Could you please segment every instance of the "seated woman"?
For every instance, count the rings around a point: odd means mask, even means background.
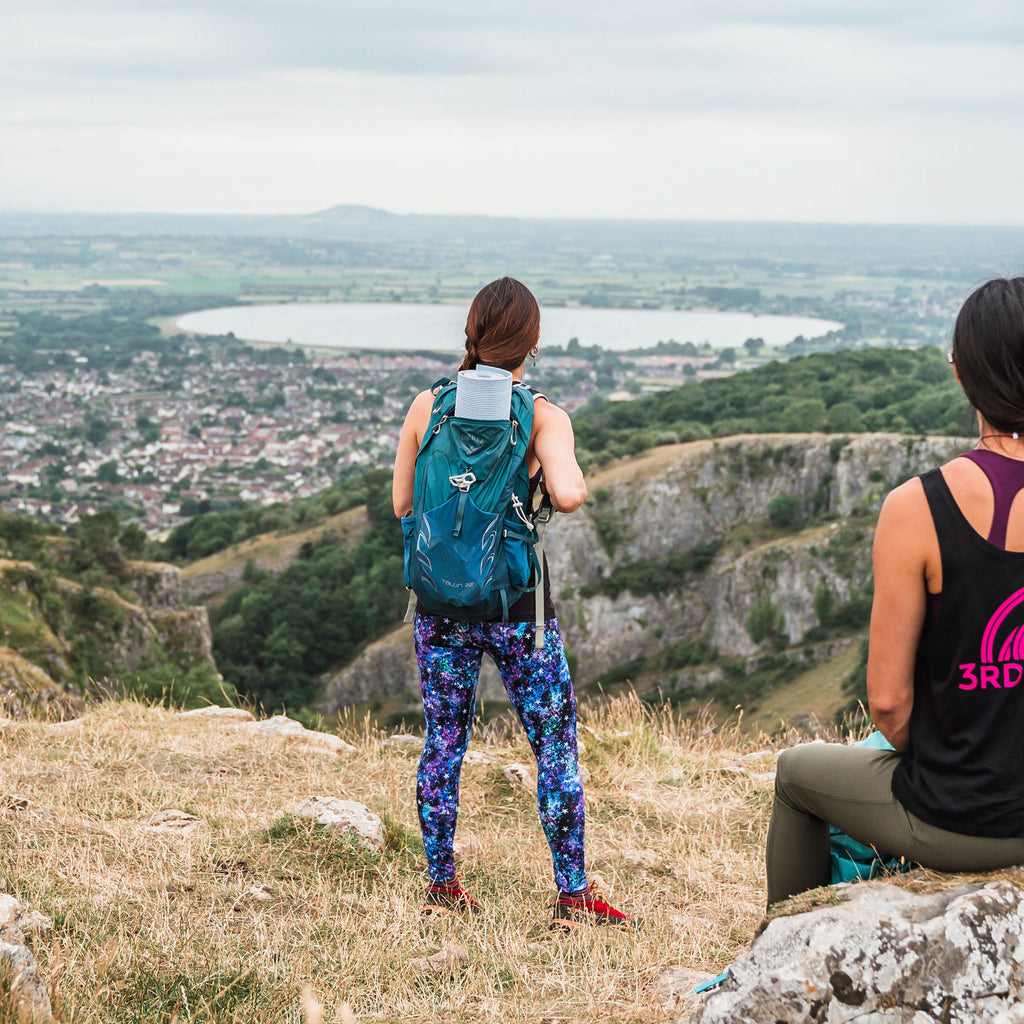
[[[894,751],[813,743],[780,754],[766,855],[768,905],[829,881],[829,823],[884,854],[903,857],[939,871],[981,871],[1024,863],[1024,495],[1024,278],[988,281],[968,298],[957,317],[949,359],[979,421],[979,440],[973,450],[894,489],[883,503],[874,543],[874,598],[870,623],[867,686],[871,715]]]

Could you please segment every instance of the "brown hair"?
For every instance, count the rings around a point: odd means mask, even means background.
[[[536,344],[539,336],[540,314],[537,302],[531,292],[518,280],[508,277],[503,277],[488,284],[478,292],[471,305],[466,323],[466,354],[459,370],[475,369],[478,364],[503,368],[511,371],[519,367]]]

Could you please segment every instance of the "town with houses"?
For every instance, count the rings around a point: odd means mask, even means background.
[[[453,375],[457,367],[438,355],[332,351],[289,358],[286,350],[276,350],[273,362],[199,345],[190,350],[187,370],[162,368],[157,353],[140,350],[125,369],[91,369],[87,357],[71,352],[71,359],[42,372],[21,375],[13,366],[0,366],[0,508],[70,525],[83,515],[109,507],[155,535],[200,512],[232,504],[267,505],[310,496],[358,471],[391,465],[403,416],[413,396],[440,377]],[[548,357],[535,381],[571,414],[598,396],[625,399],[652,389],[677,385],[688,379],[730,372],[740,367],[723,363],[716,352],[696,355],[605,354],[598,360],[570,355]]]

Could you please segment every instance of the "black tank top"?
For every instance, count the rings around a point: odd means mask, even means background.
[[[934,619],[925,624],[917,651],[914,674],[914,699],[910,722],[910,745],[893,775],[892,793],[909,811],[927,823],[960,834],[989,837],[1024,836],[1024,552],[1008,552],[984,539],[972,528],[957,505],[938,468],[920,476],[937,534],[942,564],[942,594]]]

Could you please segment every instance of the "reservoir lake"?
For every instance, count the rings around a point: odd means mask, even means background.
[[[468,304],[356,303],[293,303],[226,307],[185,314],[174,321],[177,329],[202,335],[234,334],[237,339],[323,348],[403,351],[414,350],[454,352],[462,350]],[[618,351],[652,347],[660,341],[709,343],[715,348],[740,347],[747,338],[760,338],[769,346],[784,345],[799,336],[812,339],[842,327],[841,323],[808,317],[754,314],[739,312],[616,309],[583,307],[541,307],[541,345],[563,346],[574,337],[583,345]]]

